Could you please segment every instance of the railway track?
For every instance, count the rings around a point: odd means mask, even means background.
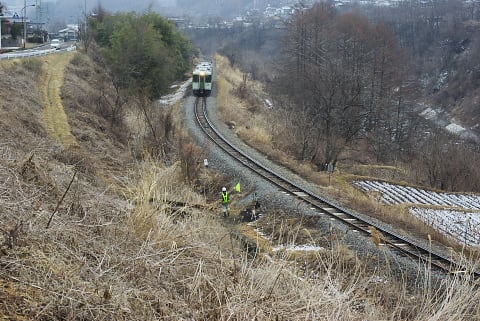
[[[326,215],[346,225],[349,229],[371,237],[374,232],[376,237],[380,239],[380,245],[388,247],[400,254],[425,263],[446,273],[455,273],[459,271],[464,271],[466,268],[458,264],[450,258],[435,252],[430,249],[416,243],[408,238],[387,230],[365,217],[360,217],[348,209],[342,208],[321,196],[317,195],[305,188],[268,168],[249,156],[239,149],[228,142],[225,138],[213,125],[209,119],[206,106],[207,99],[204,97],[195,99],[194,107],[195,117],[198,124],[209,139],[233,158],[244,166],[281,190],[296,197],[315,209],[318,215]],[[480,275],[480,271],[472,272],[477,280]]]

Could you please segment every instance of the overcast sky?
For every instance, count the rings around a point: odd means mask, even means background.
[[[3,3],[9,8],[17,8],[22,9],[26,3],[27,6],[34,4],[38,6],[51,7],[49,6],[71,8],[83,8],[86,6],[88,11],[100,4],[109,11],[113,12],[118,11],[144,10],[151,4],[155,7],[175,6],[176,0],[0,0]]]
[[[47,5],[55,4],[63,6],[76,7],[83,7],[86,5],[88,10],[96,6],[100,3],[109,10],[116,11],[123,10],[123,8],[130,8],[130,10],[138,9],[139,5],[147,7],[150,2],[155,6],[157,5],[164,6],[175,6],[176,0],[105,0],[0,0],[0,2],[4,3],[7,7],[17,7],[22,9],[26,2],[27,6],[33,4],[49,4]]]
[[[279,0],[0,0],[6,6],[7,14],[17,13],[20,17],[25,4],[27,7],[27,17],[30,21],[44,23],[45,29],[49,31],[55,31],[55,29],[62,28],[67,24],[77,24],[84,20],[85,13],[90,14],[100,4],[109,13],[137,11],[135,12],[143,12],[150,8],[153,11],[165,16],[182,16],[197,17],[206,15],[226,17],[238,15],[253,4],[277,3],[282,2]]]
[[[90,13],[97,7],[99,3],[109,12],[127,12],[134,11],[141,12],[147,10],[151,4],[152,10],[166,15],[178,11],[174,8],[176,4],[176,0],[0,0],[6,7],[8,13],[17,13],[20,17],[25,4],[27,7],[27,12],[26,16],[32,21],[45,23],[48,30],[51,27],[56,28],[60,25],[65,24],[74,24],[84,19],[85,12]]]

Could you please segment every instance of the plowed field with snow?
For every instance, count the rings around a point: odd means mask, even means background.
[[[411,214],[449,236],[454,238],[463,243],[473,246],[480,246],[480,195],[470,194],[442,193],[413,187],[397,185],[379,181],[367,181],[363,180],[354,182],[355,186],[367,193],[378,193],[378,199],[386,204],[391,205],[407,204]]]

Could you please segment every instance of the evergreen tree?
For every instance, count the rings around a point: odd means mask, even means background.
[[[89,23],[95,39],[101,48],[112,74],[120,88],[136,95],[146,95],[150,98],[157,98],[166,92],[170,84],[183,76],[190,67],[190,59],[193,50],[190,41],[174,27],[172,23],[154,12],[148,12],[144,14],[130,13],[120,13],[113,15],[102,15],[100,19],[95,19]]]

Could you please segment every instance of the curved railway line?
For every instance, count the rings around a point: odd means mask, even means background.
[[[372,231],[376,230],[381,233],[374,233],[381,236],[381,245],[389,247],[401,255],[406,256],[419,261],[427,262],[429,265],[447,273],[454,273],[460,271],[464,271],[465,267],[459,265],[450,258],[437,253],[402,236],[386,230],[377,224],[364,217],[360,217],[347,209],[342,208],[319,195],[317,195],[305,188],[268,168],[249,156],[239,149],[228,142],[214,126],[208,117],[207,110],[207,98],[195,98],[194,109],[196,121],[208,138],[224,151],[237,161],[250,170],[277,187],[303,201],[317,211],[319,215],[327,215],[341,222],[353,230],[368,236],[372,236]],[[480,271],[473,271],[476,280],[480,277]]]

